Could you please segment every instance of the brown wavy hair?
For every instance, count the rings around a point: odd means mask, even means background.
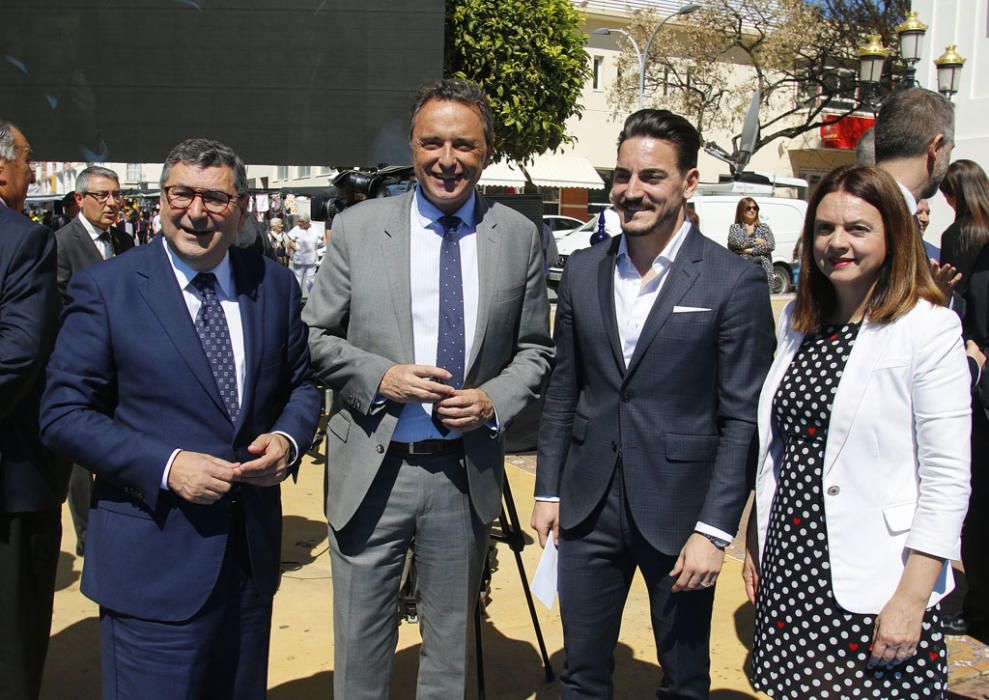
[[[972,160],[960,159],[950,164],[945,177],[940,186],[940,191],[955,200],[955,222],[959,226],[960,260],[958,266],[961,272],[967,275],[981,250],[989,241],[989,179],[981,167]]]
[[[868,203],[880,212],[884,229],[887,255],[880,269],[878,280],[867,303],[866,317],[872,323],[889,323],[904,315],[921,299],[940,305],[945,305],[945,299],[933,280],[922,242],[899,188],[891,176],[878,168],[866,166],[844,166],[830,172],[815,189],[810,200],[801,237],[801,276],[791,323],[796,330],[806,333],[816,332],[837,309],[838,301],[833,284],[817,267],[813,253],[817,210],[824,197],[833,192],[845,192]]]

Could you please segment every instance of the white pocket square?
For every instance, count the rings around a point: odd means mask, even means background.
[[[708,312],[712,310],[709,308],[686,306],[673,306],[673,313],[685,313]]]

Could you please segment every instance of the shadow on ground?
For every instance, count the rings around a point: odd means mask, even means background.
[[[283,517],[283,523],[281,557],[281,568],[282,572],[291,571],[297,571],[312,563],[325,552],[328,546],[328,527],[326,521],[314,521],[301,516],[290,515]]]
[[[89,700],[100,697],[100,681],[99,620],[95,616],[81,620],[51,637],[47,656],[46,666],[41,695],[41,700]]]
[[[79,580],[80,576],[80,572],[74,569],[74,564],[77,558],[68,552],[60,550],[58,559],[55,586],[55,591],[63,590],[71,586]],[[83,564],[80,559],[79,565]]]

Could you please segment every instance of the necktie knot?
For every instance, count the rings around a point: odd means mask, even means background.
[[[460,217],[452,215],[444,215],[439,218],[438,221],[443,229],[444,238],[451,239],[455,238],[459,226],[461,222]]]
[[[206,300],[216,297],[215,288],[216,279],[214,273],[199,273],[192,279],[192,284],[201,300]]]

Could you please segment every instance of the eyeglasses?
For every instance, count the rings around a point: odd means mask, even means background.
[[[759,206],[750,205],[745,208],[746,211],[753,211],[758,212],[759,210]]]
[[[123,202],[122,192],[118,190],[116,191],[92,191],[83,193],[83,196],[90,196],[98,202],[102,204],[107,202],[111,197],[118,202]]]
[[[190,207],[197,196],[201,199],[203,206],[208,212],[216,214],[225,213],[231,202],[238,197],[222,191],[196,189],[183,186],[169,186],[164,188],[165,195],[170,206],[176,209],[186,209]]]

